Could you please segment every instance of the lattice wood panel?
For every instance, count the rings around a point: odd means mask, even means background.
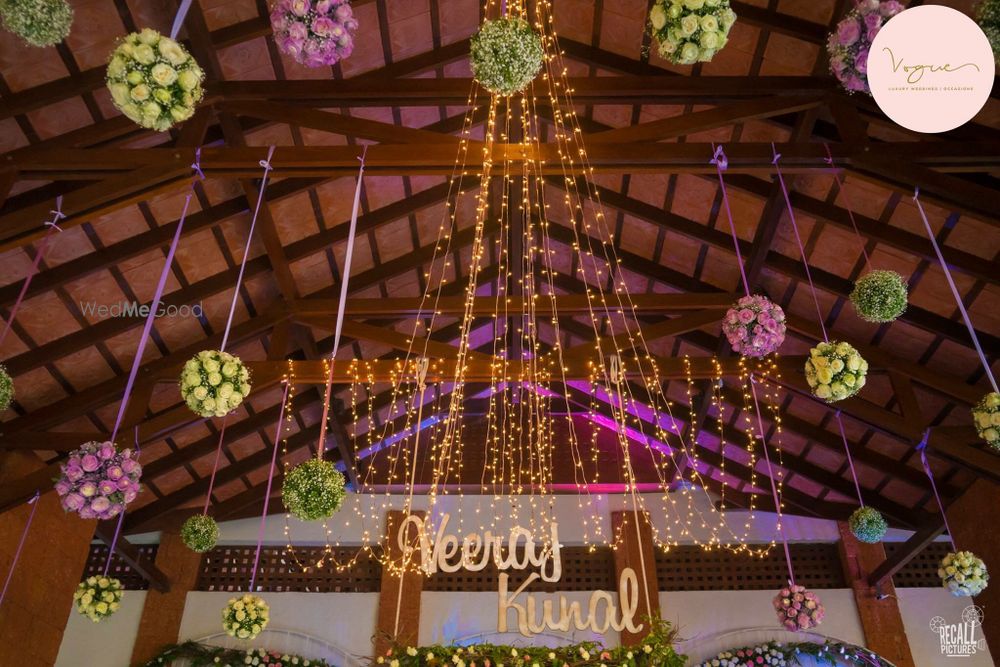
[[[362,553],[350,568],[340,572],[336,570],[331,559],[327,558],[323,566],[313,567],[324,555],[325,547],[296,547],[294,556],[286,551],[286,547],[267,547],[262,550],[256,583],[260,591],[280,592],[378,592],[380,588],[381,565],[373,558]],[[202,591],[234,591],[245,590],[249,583],[256,550],[255,546],[227,546],[214,549],[203,557],[196,588]],[[331,549],[336,562],[347,562],[352,560],[359,550],[352,548]]]
[[[893,577],[893,582],[897,588],[923,587],[941,587],[941,581],[937,574],[939,563],[950,550],[950,544],[941,542],[932,544],[921,552]],[[886,543],[885,548],[888,557],[902,547],[902,543]]]
[[[109,576],[119,579],[126,590],[148,590],[148,581],[125,564],[116,553],[112,558]],[[91,576],[99,576],[103,575],[109,551],[108,547],[104,545],[91,545],[84,571],[84,578]],[[151,562],[155,560],[158,545],[137,545],[138,551]]]
[[[656,554],[659,589],[663,591],[724,590],[765,590],[778,589],[785,585],[788,577],[783,550],[777,547],[763,558],[755,558],[723,550],[707,551],[695,546],[683,546]],[[846,588],[836,544],[799,544],[790,546],[797,582],[810,588]]]

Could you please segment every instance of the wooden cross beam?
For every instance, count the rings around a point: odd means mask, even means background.
[[[114,553],[135,572],[145,579],[153,589],[164,593],[170,590],[170,580],[155,564],[147,558],[130,542],[121,534],[115,543],[114,535],[117,520],[100,522],[95,530],[95,536],[110,548],[114,545]],[[108,558],[113,557],[110,552]]]

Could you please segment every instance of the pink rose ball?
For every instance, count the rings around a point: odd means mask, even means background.
[[[777,351],[784,339],[786,331],[785,315],[782,309],[764,296],[754,295],[741,298],[727,313],[723,323],[723,331],[735,352],[748,357],[764,357]]]

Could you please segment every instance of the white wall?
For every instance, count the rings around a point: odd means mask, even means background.
[[[110,617],[97,624],[73,610],[65,629],[55,667],[93,667],[99,664],[105,667],[125,667],[129,665],[146,597],[146,591],[125,591],[119,611]]]
[[[939,667],[946,664],[959,663],[964,667],[993,667],[994,663],[988,651],[978,652],[974,655],[961,658],[949,658],[942,655],[938,634],[930,630],[930,620],[936,616],[942,617],[950,624],[960,624],[963,610],[974,602],[968,598],[957,598],[952,596],[943,589],[915,588],[911,589],[896,589],[904,626],[917,667]],[[976,628],[975,639],[983,638],[981,628]]]

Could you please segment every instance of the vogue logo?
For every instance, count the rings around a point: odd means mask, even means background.
[[[933,133],[948,131],[968,122],[982,109],[989,97],[994,79],[994,58],[988,39],[976,23],[963,13],[945,6],[927,5],[908,9],[891,18],[878,33],[873,41],[867,64],[867,76],[872,95],[883,112],[899,125],[918,132]]]
[[[930,629],[939,635],[941,652],[946,657],[968,657],[974,655],[978,652],[987,650],[985,637],[976,638],[976,628],[981,627],[984,616],[982,609],[976,606],[969,606],[962,612],[962,622],[949,625],[941,616],[934,617],[930,623]]]

